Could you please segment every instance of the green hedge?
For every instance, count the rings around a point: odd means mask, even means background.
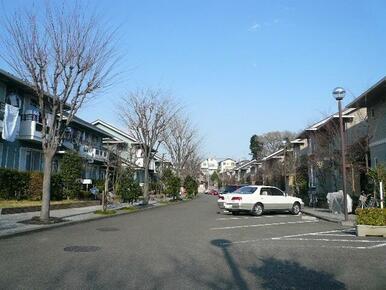
[[[16,170],[10,169],[0,168],[0,199],[15,199],[20,200],[22,199],[39,200],[41,199],[41,194],[43,178],[43,174],[40,172],[20,172]],[[61,176],[57,174],[53,174],[51,180],[51,200],[59,200],[63,199],[63,184]]]
[[[357,224],[369,225],[378,226],[386,226],[386,209],[376,208],[366,208],[362,209],[358,209],[356,210],[357,218]]]

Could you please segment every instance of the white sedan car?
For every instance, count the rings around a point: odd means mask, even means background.
[[[241,212],[249,212],[257,216],[261,215],[265,211],[277,210],[288,211],[295,215],[299,213],[304,205],[303,201],[299,198],[289,196],[278,188],[270,186],[257,186],[252,185],[248,186],[242,187],[235,191],[224,195],[220,197],[219,202],[223,202],[222,207],[236,215]]]

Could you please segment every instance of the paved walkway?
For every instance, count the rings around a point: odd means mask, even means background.
[[[304,213],[328,221],[341,223],[344,222],[344,215],[342,214],[336,214],[332,213],[329,209],[322,208],[318,208],[304,207],[303,212]],[[349,219],[348,224],[353,225],[354,225],[356,218],[357,217],[353,214],[349,214]]]
[[[50,214],[52,217],[56,217],[65,219],[67,221],[59,223],[48,225],[35,225],[19,223],[22,221],[28,220],[35,216],[39,216],[39,212],[30,212],[14,214],[0,215],[0,238],[20,233],[33,231],[48,228],[61,226],[65,224],[69,224],[81,221],[103,218],[107,216],[103,215],[93,213],[97,210],[103,209],[101,205],[93,206],[76,208],[72,208],[56,210],[51,210]],[[120,203],[108,208],[118,210],[132,205],[124,203]],[[160,204],[155,201],[150,200],[149,203],[152,206],[159,206]],[[133,205],[136,207],[139,207],[138,203]]]

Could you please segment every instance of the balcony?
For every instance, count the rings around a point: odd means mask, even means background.
[[[37,114],[21,114],[21,118],[19,135],[18,138],[22,140],[24,140],[41,141],[42,125],[41,120]]]
[[[144,166],[144,158],[142,157],[138,158],[137,159],[135,162],[136,166],[140,167],[141,168],[145,167]],[[155,171],[156,170],[155,161],[153,158],[150,162],[149,166],[149,170]]]
[[[79,149],[79,155],[91,161],[93,161],[95,160],[103,162],[107,161],[108,157],[108,152],[105,150],[100,149],[89,146],[83,145],[81,145]]]

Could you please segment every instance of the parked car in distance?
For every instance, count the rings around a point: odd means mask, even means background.
[[[210,195],[218,196],[217,195],[219,194],[217,190],[213,189],[212,189],[207,193]]]
[[[305,204],[300,198],[289,196],[278,188],[271,186],[265,186],[251,185],[242,187],[231,193],[223,195],[221,199],[219,198],[218,202],[223,201],[223,208],[231,212],[235,215],[239,214],[241,212],[248,212],[256,216],[262,215],[266,211],[289,211],[293,214],[299,214]]]

